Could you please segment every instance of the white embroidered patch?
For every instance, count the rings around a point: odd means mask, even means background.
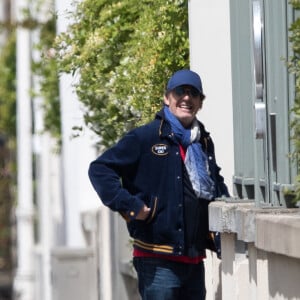
[[[151,151],[152,149],[152,152],[156,155],[163,156],[168,154],[168,145],[164,144],[155,144],[154,146],[153,144]]]

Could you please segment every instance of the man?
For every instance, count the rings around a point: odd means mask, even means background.
[[[126,219],[129,233],[133,240],[134,265],[138,276],[140,294],[144,300],[196,300],[204,299],[206,294],[204,272],[205,249],[212,247],[208,227],[208,205],[215,197],[228,196],[228,191],[215,160],[214,145],[203,124],[196,119],[196,113],[201,109],[204,98],[201,79],[197,73],[189,70],[179,70],[168,81],[164,98],[164,107],[150,123],[130,131],[117,144],[91,163],[89,171],[90,180],[104,204],[118,212]]]

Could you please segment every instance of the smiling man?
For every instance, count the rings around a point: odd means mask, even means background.
[[[202,86],[200,78],[197,74],[192,72],[188,70],[181,70],[176,73],[170,80],[167,86],[167,90],[164,99],[164,103],[168,106],[170,110],[181,123],[185,127],[189,127],[192,123],[198,110],[201,109],[203,101],[205,97],[202,90]]]
[[[204,272],[205,249],[216,250],[208,230],[208,204],[217,197],[229,195],[223,178],[219,173],[220,169],[216,164],[213,141],[203,125],[195,116],[201,108],[204,98],[201,79],[197,73],[189,70],[179,70],[169,79],[164,96],[164,107],[150,123],[130,131],[115,145],[91,163],[89,170],[90,180],[103,203],[123,216],[127,223],[128,231],[133,240],[134,266],[137,272],[140,293],[143,300],[204,300],[206,294]]]

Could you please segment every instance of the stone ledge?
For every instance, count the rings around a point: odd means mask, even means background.
[[[259,249],[290,256],[300,258],[300,209],[272,208],[256,208],[254,201],[238,201],[230,200],[228,201],[216,201],[211,203],[209,207],[210,230],[220,232],[233,233],[237,233],[237,239],[248,243],[253,242]]]
[[[209,206],[209,210],[210,230],[214,231],[232,233],[236,233],[238,239],[247,242],[254,242],[255,232],[254,220],[257,210],[255,206],[254,202],[238,202],[232,201],[228,202],[222,201],[214,201]]]
[[[300,259],[300,211],[296,212],[279,214],[265,215],[259,214],[256,218],[256,239],[255,243],[257,248],[267,251],[276,253]]]

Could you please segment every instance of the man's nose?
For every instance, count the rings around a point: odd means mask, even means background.
[[[189,99],[193,96],[192,95],[190,90],[185,90],[184,93],[183,98],[185,98]]]

